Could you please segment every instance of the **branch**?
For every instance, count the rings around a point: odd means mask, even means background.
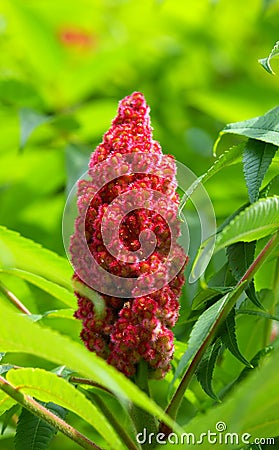
[[[4,378],[0,375],[0,389],[6,393],[18,403],[22,406],[54,427],[64,434],[83,448],[87,450],[102,450],[102,449],[66,422],[58,417],[33,399],[33,398],[21,392],[11,384]]]
[[[30,315],[32,314],[23,304],[5,285],[1,282],[0,283],[0,291],[16,306],[19,310],[25,314]]]
[[[81,388],[81,390],[92,402],[92,400],[103,413],[120,437],[121,439],[126,445],[129,450],[139,450],[139,448],[131,438],[124,427],[118,421],[115,417],[111,410],[100,397],[93,392],[85,389]]]
[[[243,292],[258,270],[274,249],[279,244],[279,232],[277,232],[269,241],[254,261],[247,270],[241,279],[237,284],[235,288],[235,294],[231,297],[213,326],[211,331],[202,344],[189,366],[181,381],[170,402],[165,413],[175,420],[176,416],[185,392],[205,352],[211,343],[217,331],[222,324],[233,307],[241,294]],[[161,423],[161,431],[168,435],[172,431],[169,427]]]
[[[93,380],[85,378],[74,376],[70,376],[69,381],[74,384],[81,384],[88,385],[94,387],[95,387],[109,393],[109,394],[114,395],[111,391],[100,384],[93,381]]]

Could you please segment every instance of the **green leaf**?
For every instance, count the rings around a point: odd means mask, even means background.
[[[212,385],[212,381],[213,373],[216,361],[218,357],[222,344],[221,339],[218,338],[212,346],[208,348],[198,368],[197,373],[197,378],[201,385],[204,390],[209,396],[218,401],[218,397],[213,390]]]
[[[220,405],[210,409],[204,414],[197,416],[184,427],[184,431],[193,434],[198,439],[205,430],[206,423],[206,429],[216,433],[216,424],[221,420],[227,427],[226,432],[231,433],[238,433],[241,445],[241,437],[245,432],[250,434],[249,441],[252,442],[257,438],[274,436],[279,428],[279,395],[278,384],[279,362],[279,350],[273,352],[268,361],[256,370],[233,390],[232,395]],[[209,446],[207,439],[203,439],[198,447],[202,450],[208,450]],[[219,450],[224,449],[224,439],[221,444],[218,439],[214,447]],[[187,450],[197,450],[197,445],[190,442],[187,446]],[[185,450],[185,441],[175,447],[179,450]],[[167,444],[164,448],[170,450],[173,448],[173,444]],[[235,449],[236,445],[229,445],[228,448]]]
[[[0,391],[0,415],[1,415],[17,403],[14,400],[1,390]]]
[[[58,365],[65,366],[83,376],[93,380],[110,390],[119,398],[123,400],[130,400],[143,409],[154,415],[176,429],[178,428],[171,419],[166,416],[162,409],[144,393],[131,381],[101,358],[94,353],[87,350],[83,344],[73,341],[67,336],[63,336],[50,329],[41,327],[36,323],[32,323],[27,317],[16,314],[3,304],[1,305],[0,324],[0,349],[5,350],[9,352],[24,353],[35,355],[50,361]]]
[[[238,162],[244,148],[245,143],[243,143],[236,145],[232,146],[229,150],[224,151],[214,163],[207,171],[203,176],[202,174],[202,181],[205,182],[222,169]]]
[[[40,418],[34,415],[24,408],[23,408],[18,421],[15,438],[15,450],[44,450],[49,448],[51,441],[57,432],[55,428]],[[43,402],[42,405],[60,418],[64,420],[68,411],[52,402],[47,403]]]
[[[230,148],[230,149],[224,152],[214,163],[207,171],[207,172],[202,175],[189,187],[183,196],[180,203],[179,211],[182,211],[187,201],[191,196],[197,187],[202,183],[204,183],[223,168],[235,163],[236,163],[242,153],[244,148],[244,144],[240,144]]]
[[[236,163],[240,162],[240,157],[243,151],[245,143],[241,143],[233,146],[227,150],[224,151],[213,164],[206,172],[206,173],[201,176],[203,182],[207,181],[209,179],[217,173],[222,169]]]
[[[189,338],[188,347],[186,351],[182,357],[179,363],[174,377],[174,381],[185,371],[190,361],[197,352],[203,342],[210,331],[214,323],[217,319],[221,312],[223,307],[226,302],[227,296],[223,297],[206,310],[199,318],[193,328]]]
[[[278,40],[275,44],[268,57],[260,59],[258,61],[267,72],[274,75],[275,74],[272,69],[270,63],[271,59],[279,56],[279,42]]]
[[[237,216],[217,235],[215,251],[216,252],[223,248],[240,241],[249,242],[260,239],[277,231],[279,227],[279,196],[274,196],[263,199],[261,199],[244,210]]]
[[[233,355],[241,362],[245,365],[249,367],[251,367],[251,365],[248,360],[244,357],[240,351],[238,346],[237,341],[235,330],[236,325],[235,322],[235,308],[233,308],[227,317],[222,326],[220,332],[221,339],[224,344]]]
[[[53,310],[45,312],[42,316],[42,318],[47,318],[45,317],[52,318],[57,318],[68,319],[76,321],[76,320],[74,317],[74,315],[75,309],[68,308],[70,309],[65,309]]]
[[[28,272],[24,270],[13,268],[14,269],[9,269],[1,270],[0,268],[0,273],[7,273],[13,275],[26,281],[38,287],[49,294],[58,299],[62,302],[71,307],[76,307],[76,298],[73,293],[64,287],[58,284],[48,280],[47,279],[33,273]]]
[[[85,297],[91,300],[94,305],[95,311],[96,311],[96,315],[100,316],[100,317],[104,315],[105,311],[105,302],[102,296],[92,289],[81,282],[75,279],[73,281],[73,286],[75,291],[79,293],[80,295]]]
[[[268,313],[264,311],[252,310],[242,309],[240,309],[235,312],[238,314],[242,314],[253,315],[263,317],[267,319],[278,321],[279,321],[279,317],[272,314]]]
[[[22,150],[31,134],[36,128],[42,124],[50,121],[51,117],[44,115],[33,110],[28,108],[21,108],[19,112],[20,126],[20,150]]]
[[[180,361],[174,375],[170,388],[172,388],[177,378],[185,373],[190,362],[198,352],[200,348],[206,340],[213,339],[219,324],[221,320],[225,318],[229,310],[229,305],[235,301],[243,291],[247,283],[245,282],[236,287],[234,290],[228,293],[202,313],[192,329],[189,340],[187,349]]]
[[[22,369],[12,370],[7,374],[7,380],[15,387],[26,394],[44,402],[53,402],[73,412],[94,427],[104,439],[114,447],[120,449],[122,445],[114,430],[102,413],[78,390],[72,385],[64,379],[57,376],[56,374],[48,372],[42,369],[35,369],[26,368]]]
[[[278,148],[272,144],[265,143],[254,139],[248,139],[244,149],[243,157],[243,161],[244,173],[246,183],[248,190],[250,202],[252,203],[258,200],[259,196],[259,191],[263,180],[265,175]]]
[[[213,289],[221,289],[226,288],[229,292],[229,289],[232,289],[235,284],[235,279],[232,275],[228,262],[227,262],[216,272],[214,272],[208,281],[208,286]]]
[[[253,369],[254,368],[258,367],[264,358],[272,352],[274,351],[274,347],[270,345],[269,345],[257,352],[257,354],[251,359],[250,363],[251,367],[245,367],[241,372],[237,380],[236,379],[236,383],[238,383],[243,380],[250,374]]]
[[[0,242],[9,253],[9,258],[4,259],[2,266],[3,269],[18,269],[36,275],[59,285],[72,292],[71,276],[73,272],[69,263],[66,259],[59,256],[53,252],[44,248],[40,245],[19,235],[19,233],[9,230],[7,228],[0,226]],[[33,280],[36,278],[30,276]]]
[[[204,305],[210,301],[214,301],[214,299],[219,300],[220,296],[224,295],[226,293],[232,289],[225,287],[216,288],[210,287],[212,288],[208,288],[201,291],[194,297],[192,305],[192,310],[197,310],[201,309]]]
[[[1,420],[2,424],[1,431],[1,435],[3,435],[6,429],[9,425],[14,415],[18,413],[21,408],[19,404],[16,404],[11,407],[11,408],[1,415]]]
[[[251,366],[249,367],[246,366],[241,372],[235,381],[234,381],[228,385],[225,386],[219,394],[222,400],[242,381],[256,368],[257,368],[264,358],[272,352],[274,351],[274,347],[272,346],[268,346],[258,351],[256,354],[250,361]]]
[[[274,145],[279,147],[279,108],[278,106],[270,110],[265,115],[244,121],[227,124],[224,129],[220,133],[214,147],[215,150],[221,138],[224,134],[229,133],[236,134],[244,136],[248,138],[257,139]]]
[[[279,227],[279,196],[274,196],[261,199],[249,206],[243,210],[242,207],[239,214],[233,217],[231,221],[225,225],[217,235],[215,243],[214,253],[239,241],[248,242],[260,239],[276,232]],[[197,253],[192,270],[197,266],[202,258],[207,257],[208,247],[208,242],[213,238],[210,238],[203,242]]]
[[[218,232],[222,231],[231,221],[232,219],[238,215],[242,211],[249,206],[250,206],[250,202],[248,202],[242,205],[228,217],[225,220],[218,228],[217,231]],[[277,183],[279,180],[279,175],[276,175],[260,192],[260,198],[267,198],[270,191],[273,185]],[[276,189],[273,193],[275,194],[277,193]]]
[[[226,251],[227,253],[229,265],[236,280],[236,282],[240,280],[248,268],[252,263],[254,259],[256,246],[256,241],[249,242],[238,242],[229,246]],[[264,309],[263,305],[261,303],[258,298],[255,290],[254,281],[252,280],[249,284],[246,290],[246,293],[249,299],[259,308]]]
[[[229,266],[236,281],[239,281],[253,261],[255,253],[256,245],[256,241],[252,241],[248,243],[238,242],[229,246],[226,251],[228,258]]]
[[[4,364],[0,365],[0,375],[4,374],[13,368],[14,368],[14,365],[8,364]]]
[[[279,175],[277,175],[273,177],[268,183],[261,191],[260,193],[260,197],[267,197],[272,189],[272,188],[276,188],[275,189],[274,193],[278,192],[279,179]]]
[[[265,309],[264,307],[258,298],[255,288],[254,280],[252,280],[249,284],[245,292],[246,292],[247,296],[252,302],[254,305],[263,310]]]

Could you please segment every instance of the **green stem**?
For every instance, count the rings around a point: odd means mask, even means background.
[[[211,330],[191,362],[178,387],[173,396],[166,410],[166,412],[171,418],[175,420],[179,408],[185,392],[205,352],[212,341],[218,330],[235,304],[240,295],[245,289],[263,263],[268,257],[277,245],[279,242],[279,233],[276,233],[269,241],[254,261],[247,270],[236,286],[235,293],[233,294],[216,321]],[[161,426],[161,431],[168,435],[171,431],[170,428],[163,424]]]
[[[18,309],[25,314],[30,315],[32,314],[23,304],[5,285],[1,282],[0,283],[0,290]]]
[[[275,315],[276,305],[279,292],[279,258],[277,258],[275,269],[275,273],[272,291],[268,291],[267,295],[273,295],[272,304],[270,308],[269,311],[271,315]],[[268,319],[265,323],[264,334],[264,346],[266,346],[270,345],[270,342],[272,330],[272,321]]]
[[[131,407],[130,414],[135,426],[137,432],[142,434],[145,429],[146,431],[146,435],[149,436],[153,433],[155,436],[158,431],[158,423],[155,417],[147,412],[143,410],[136,405],[132,404]],[[149,389],[148,380],[148,367],[146,361],[141,361],[138,365],[135,381],[136,385],[150,397]],[[154,446],[148,442],[146,442],[141,444],[142,449],[152,448]]]
[[[12,398],[18,403],[25,408],[35,415],[39,417],[57,429],[79,445],[83,448],[87,450],[102,450],[102,449],[66,422],[58,417],[33,399],[33,398],[21,392],[4,378],[0,375],[0,389]]]
[[[118,434],[129,450],[139,450],[139,448],[131,438],[124,428],[118,421],[102,399],[97,395],[94,392],[83,389],[81,389],[84,394],[91,400],[95,403],[104,414],[105,416]]]
[[[74,384],[82,384],[87,385],[101,389],[101,390],[113,395],[112,391],[111,391],[98,383],[94,382],[93,380],[81,377],[74,376],[70,376],[69,381]]]

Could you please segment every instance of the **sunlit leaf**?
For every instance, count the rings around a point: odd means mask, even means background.
[[[0,241],[8,250],[10,259],[8,267],[6,264],[3,268],[11,269],[15,268],[36,275],[59,285],[72,292],[71,278],[72,274],[71,266],[67,260],[48,250],[43,248],[42,246],[32,241],[21,236],[16,232],[9,230],[4,227],[0,227]],[[35,278],[30,276],[30,280],[33,279]]]
[[[279,196],[273,196],[265,199],[261,199],[244,210],[237,216],[217,235],[215,251],[217,251],[227,246],[239,241],[250,242],[254,240],[262,238],[276,232],[279,228]]]
[[[67,306],[76,307],[76,299],[73,293],[64,287],[47,279],[43,277],[27,271],[14,268],[12,269],[8,269],[0,270],[0,272],[10,274],[25,280],[43,290],[67,305]]]
[[[113,392],[121,399],[130,400],[143,409],[155,415],[160,418],[165,422],[173,426],[173,421],[167,417],[159,406],[153,401],[132,382],[122,374],[94,353],[87,350],[81,343],[75,342],[65,336],[63,336],[52,330],[40,327],[37,323],[33,323],[26,318],[12,312],[4,305],[1,305],[2,313],[0,316],[0,349],[4,349],[8,352],[20,352],[38,356],[59,365],[65,366],[85,377],[92,379]]]
[[[279,197],[277,196],[270,197],[261,199],[246,208],[241,210],[239,214],[234,216],[232,220],[223,227],[216,237],[214,253],[237,242],[249,242],[263,238],[276,232],[279,228]],[[208,243],[206,240],[201,246],[196,256],[193,266],[193,269],[199,261],[205,256],[207,252]]]
[[[0,390],[0,415],[4,413],[5,411],[9,410],[12,406],[16,404],[16,402],[10,397],[7,394]]]
[[[7,374],[7,380],[19,390],[44,402],[53,402],[75,413],[82,418],[96,429],[104,439],[112,443],[114,448],[121,448],[121,443],[111,426],[106,419],[92,403],[86,399],[84,395],[72,385],[64,379],[53,373],[48,372],[41,369],[35,369],[26,368],[22,369],[12,370]]]

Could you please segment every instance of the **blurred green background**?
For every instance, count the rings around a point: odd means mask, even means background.
[[[118,101],[135,90],[143,92],[150,107],[155,139],[159,140],[165,153],[171,153],[199,176],[213,164],[212,146],[220,131],[226,123],[243,120],[260,115],[278,104],[279,85],[278,78],[268,75],[258,63],[258,59],[267,56],[279,36],[279,2],[275,0],[139,0],[0,0],[0,122],[1,126],[0,149],[0,223],[63,255],[61,223],[65,200],[72,185],[86,168],[90,154],[101,140],[116,112]],[[215,209],[218,223],[248,199],[244,183],[241,165],[239,164],[223,171],[206,185]],[[12,286],[34,312],[39,308],[34,299],[37,290],[20,281]],[[34,131],[24,147],[20,149],[20,143],[33,120],[43,122]],[[59,435],[52,446],[56,449],[75,449],[74,444]],[[0,444],[1,449],[13,449],[12,439],[3,439]],[[224,138],[220,151],[233,143],[236,138]]]

